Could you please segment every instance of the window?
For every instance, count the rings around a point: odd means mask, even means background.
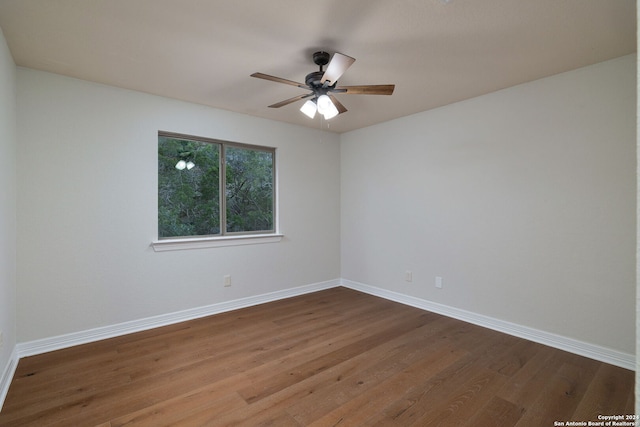
[[[158,139],[158,239],[171,239],[191,237],[233,236],[275,233],[275,149],[190,136],[159,132]]]

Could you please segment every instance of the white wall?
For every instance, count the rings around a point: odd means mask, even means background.
[[[337,135],[96,84],[37,71],[18,68],[18,342],[23,342],[221,302],[339,278],[339,139]],[[156,253],[148,246],[157,236],[157,130],[162,130],[254,144],[277,147],[280,225],[285,237],[281,243]],[[224,274],[232,274],[233,286],[223,288]]]
[[[16,343],[16,169],[15,165],[16,159],[16,68],[8,48],[3,34],[0,29],[0,330],[3,336],[3,343],[0,349],[0,380],[9,363],[11,355]],[[2,392],[0,388],[0,407],[2,402]]]
[[[631,354],[635,353],[635,150],[636,56],[632,55],[341,135],[341,172],[342,278],[432,301]],[[434,289],[434,276],[443,276],[443,290]],[[404,282],[404,270],[413,270],[413,283]]]

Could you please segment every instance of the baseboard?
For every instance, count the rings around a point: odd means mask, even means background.
[[[635,355],[596,345],[551,333],[520,325],[422,299],[391,291],[356,282],[342,279],[340,284],[345,287],[428,311],[440,314],[480,326],[529,340],[623,368],[635,371],[636,367],[636,359]]]
[[[14,349],[7,364],[4,369],[0,378],[0,411],[1,411],[11,383],[19,360],[16,348],[14,346]]]
[[[340,285],[340,279],[327,281],[239,299],[156,316],[88,330],[21,343],[17,344],[17,359],[105,339],[164,326],[243,308],[288,298],[335,287]]]

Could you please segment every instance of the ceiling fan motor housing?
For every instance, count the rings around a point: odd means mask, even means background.
[[[320,66],[321,67],[328,64],[330,59],[330,54],[326,52],[322,51],[318,51],[313,54],[313,60],[315,64]]]
[[[321,71],[317,71],[315,72],[310,73],[306,76],[305,81],[306,85],[313,89],[314,90],[319,87],[323,87],[322,86],[321,80],[324,73]]]

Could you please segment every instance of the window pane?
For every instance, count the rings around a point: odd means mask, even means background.
[[[159,238],[214,235],[220,234],[219,185],[219,166],[220,146],[216,144],[159,136],[158,141],[158,212]]]
[[[273,209],[274,203],[273,197],[274,179],[274,162],[273,153],[229,146],[225,148],[226,168],[226,232],[240,232],[273,231],[274,227]]]

